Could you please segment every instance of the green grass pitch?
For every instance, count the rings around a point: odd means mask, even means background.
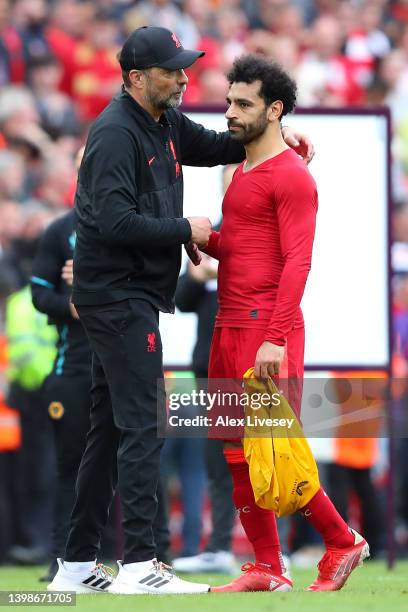
[[[127,612],[161,611],[166,612],[249,612],[253,610],[259,612],[394,612],[408,611],[408,562],[399,562],[393,571],[388,571],[383,562],[366,562],[364,566],[355,570],[342,591],[333,593],[312,593],[304,592],[304,588],[312,581],[316,574],[313,570],[302,571],[296,570],[292,572],[295,583],[294,591],[286,594],[272,593],[220,594],[171,596],[119,596],[106,594],[84,595],[77,596],[76,606],[61,609],[97,612],[108,612],[112,611]],[[44,567],[24,568],[0,567],[0,591],[9,590],[44,590],[44,585],[38,582],[38,578],[44,571]],[[206,581],[213,585],[221,584],[228,581],[229,577],[217,575],[190,576],[193,581]],[[5,609],[11,610],[18,606],[9,606]]]

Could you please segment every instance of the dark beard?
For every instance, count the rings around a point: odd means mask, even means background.
[[[244,145],[248,144],[258,139],[263,135],[267,128],[268,124],[267,117],[265,112],[254,122],[245,126],[240,125],[238,126],[242,129],[238,132],[230,132],[231,138],[240,142]],[[232,126],[235,124],[232,122],[228,122],[228,127]]]

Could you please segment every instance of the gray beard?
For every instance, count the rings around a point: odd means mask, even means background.
[[[171,109],[175,109],[179,107],[182,102],[182,98],[178,98],[171,96],[169,98],[162,100],[158,99],[154,96],[145,95],[145,100],[152,106],[153,106],[159,110],[163,111]]]

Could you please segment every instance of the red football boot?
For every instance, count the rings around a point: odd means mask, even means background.
[[[211,587],[211,592],[242,592],[271,591],[286,592],[292,590],[292,581],[284,576],[274,574],[266,567],[260,564],[255,564],[248,562],[241,566],[241,569],[244,573],[240,576],[228,584],[221,586]]]
[[[306,589],[309,591],[333,591],[340,590],[343,586],[353,570],[363,563],[364,559],[369,558],[369,546],[365,539],[355,531],[351,530],[355,537],[355,542],[353,546],[343,549],[328,547],[327,551],[319,563],[318,566],[319,573],[317,579]]]

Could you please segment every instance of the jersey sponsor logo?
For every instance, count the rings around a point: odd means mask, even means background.
[[[250,318],[256,319],[258,316],[258,310],[256,309],[252,310],[251,310],[249,314]]]
[[[172,35],[172,39],[174,42],[176,46],[176,48],[180,48],[181,47],[181,43],[176,34],[173,31]]]
[[[57,420],[61,419],[64,414],[65,410],[63,405],[62,403],[57,401],[54,401],[50,403],[48,407],[48,411],[49,415],[52,419]]]
[[[150,167],[156,158],[156,156],[154,156],[148,160],[148,164]]]
[[[147,334],[147,352],[156,352],[156,334],[153,332]]]

